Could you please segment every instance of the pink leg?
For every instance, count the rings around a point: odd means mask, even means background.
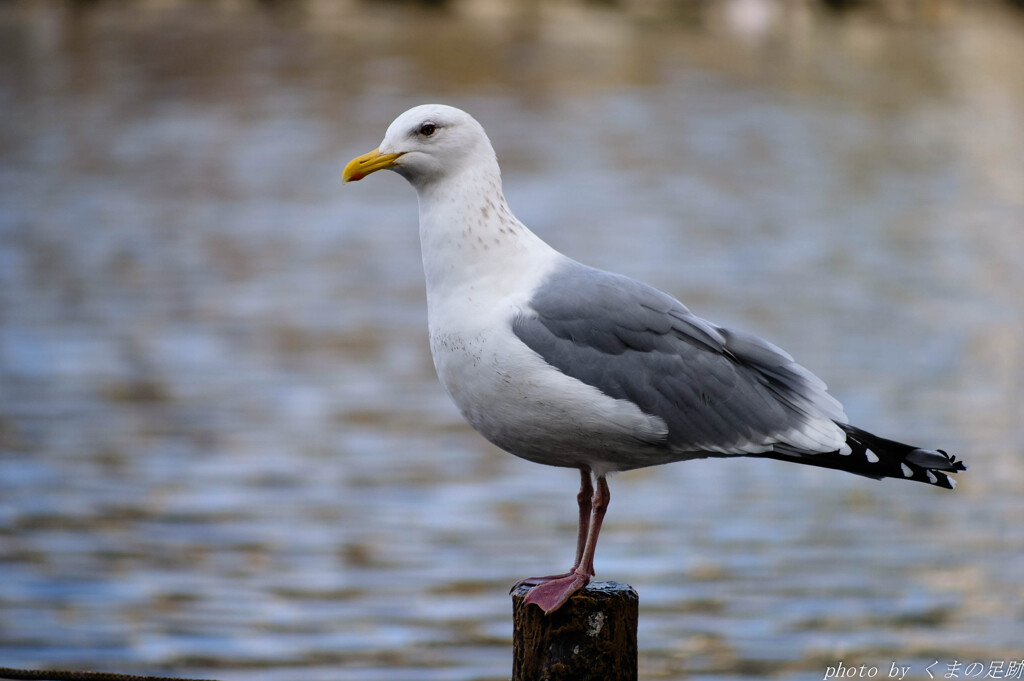
[[[593,500],[593,512],[580,567],[589,577],[594,576],[595,572],[593,564],[597,541],[610,500],[610,490],[603,475],[597,477],[598,488]]]
[[[573,570],[579,567],[585,547],[590,525],[590,519],[592,511],[592,499],[594,492],[590,471],[586,469],[581,469],[581,486],[577,496],[578,506],[579,511],[577,544]]]
[[[576,566],[570,573],[544,582],[533,588],[525,598],[525,603],[535,603],[547,614],[557,610],[575,593],[587,585],[594,574],[593,562],[597,541],[610,498],[610,493],[605,477],[597,475],[597,488],[591,504],[591,514],[586,538]]]
[[[532,577],[521,580],[511,587],[513,591],[521,585],[529,585],[534,586],[572,575],[580,564],[585,546],[588,533],[592,506],[593,487],[589,469],[581,468],[581,486],[577,498],[579,510],[577,545],[574,564],[569,572],[541,577]]]

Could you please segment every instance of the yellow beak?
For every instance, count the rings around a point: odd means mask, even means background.
[[[378,148],[353,159],[345,167],[343,173],[343,182],[357,181],[374,172],[391,167],[402,154],[398,153],[381,154]]]

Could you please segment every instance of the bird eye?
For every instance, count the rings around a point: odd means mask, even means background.
[[[419,134],[425,137],[430,137],[436,132],[437,126],[432,123],[426,123],[421,126],[419,130]]]

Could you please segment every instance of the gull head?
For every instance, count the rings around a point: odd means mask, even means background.
[[[472,166],[482,164],[497,167],[493,149],[481,125],[467,113],[454,107],[437,104],[428,104],[415,107],[403,113],[391,123],[379,147],[350,161],[343,171],[343,182],[357,181],[378,170],[387,169],[397,172],[418,189]]]

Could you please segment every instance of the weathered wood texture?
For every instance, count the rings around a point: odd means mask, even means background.
[[[637,650],[638,594],[631,586],[616,582],[593,582],[551,615],[544,615],[540,608],[523,602],[530,587],[522,586],[513,591],[513,681],[637,681],[638,665]]]

